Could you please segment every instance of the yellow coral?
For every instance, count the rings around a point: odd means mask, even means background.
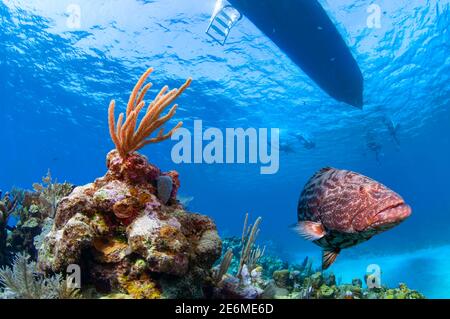
[[[157,287],[155,283],[151,279],[148,275],[144,274],[137,280],[131,280],[125,276],[119,276],[119,282],[125,291],[135,299],[161,299],[161,291]]]
[[[154,199],[156,200],[156,198],[151,194],[145,191],[146,190],[141,191],[136,188],[132,187],[129,190],[132,196],[137,198],[139,203],[142,205],[144,205]]]
[[[165,116],[160,117],[162,113],[190,84],[192,80],[190,78],[178,89],[174,89],[167,93],[168,86],[164,86],[156,97],[149,105],[146,112],[137,129],[136,128],[139,113],[144,108],[145,104],[144,98],[147,92],[152,87],[152,82],[142,87],[144,83],[153,70],[151,67],[141,77],[134,88],[130,96],[125,115],[121,113],[118,118],[116,126],[114,113],[115,105],[115,100],[111,101],[108,112],[109,128],[111,137],[121,157],[124,158],[129,154],[143,147],[148,144],[160,142],[170,138],[172,134],[184,123],[180,122],[166,134],[164,134],[164,128],[160,128],[172,118],[178,106],[176,103]],[[159,129],[159,131],[156,137],[147,139],[152,133]]]

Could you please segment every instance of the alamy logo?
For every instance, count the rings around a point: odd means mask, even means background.
[[[376,288],[381,288],[381,269],[379,265],[376,264],[372,264],[367,267],[366,272],[368,273],[366,277],[366,282],[367,286],[369,289]]]
[[[67,28],[72,29],[77,29],[81,28],[81,7],[77,4],[71,4],[67,6],[66,11],[68,18],[67,16],[66,24]]]
[[[367,13],[369,13],[369,16],[368,16],[366,21],[367,25],[367,27],[373,29],[373,28],[377,28],[377,29],[381,28],[381,9],[379,5],[375,4],[371,4],[367,9]]]
[[[67,288],[78,289],[82,288],[81,287],[81,269],[79,265],[75,264],[71,264],[67,267],[66,271],[67,273],[66,280]]]
[[[180,128],[172,135],[171,139],[177,142],[172,149],[171,156],[174,163],[179,164],[183,163],[188,164],[194,163],[199,164],[205,163],[208,164],[260,164],[260,174],[274,174],[278,172],[279,168],[279,128],[271,128],[269,133],[269,129],[265,128],[249,128],[245,129],[241,128],[226,128],[225,135],[219,128],[208,128],[204,132],[201,119],[194,122],[194,128],[192,132],[185,128]]]

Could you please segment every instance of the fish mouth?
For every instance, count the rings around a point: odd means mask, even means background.
[[[374,219],[370,226],[371,229],[386,230],[391,228],[397,225],[403,221],[410,216],[412,211],[410,206],[406,204],[403,201],[398,203],[391,205],[378,212],[374,217]]]

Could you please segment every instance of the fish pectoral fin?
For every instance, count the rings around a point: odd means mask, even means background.
[[[337,257],[340,252],[340,249],[336,248],[338,249],[330,250],[324,250],[322,254],[322,269],[324,270],[328,268],[333,264]]]
[[[317,240],[325,236],[326,232],[322,224],[323,223],[318,222],[306,221],[302,221],[295,225],[294,228],[296,232],[306,239],[312,241]]]

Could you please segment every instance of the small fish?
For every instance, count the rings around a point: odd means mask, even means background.
[[[322,268],[327,269],[335,260],[342,249],[347,248],[368,240],[375,235],[392,228],[410,216],[411,209],[398,194],[378,182],[360,174],[350,171],[331,168],[324,168],[318,172],[309,180],[301,194],[298,206],[298,223],[295,227],[296,231],[305,238],[312,241],[323,249],[322,262]]]
[[[194,197],[192,196],[185,196],[178,194],[177,197],[177,199],[186,210],[188,208],[190,203],[194,200]]]
[[[6,222],[6,229],[12,231],[14,230],[20,221],[20,218],[18,216],[11,214],[8,218]]]
[[[308,150],[314,149],[316,146],[316,144],[311,140],[303,135],[304,134],[298,133],[296,136],[297,139],[302,143],[303,143],[304,148]]]
[[[288,154],[295,153],[295,149],[292,146],[292,145],[286,142],[281,142],[279,146],[279,151]]]

